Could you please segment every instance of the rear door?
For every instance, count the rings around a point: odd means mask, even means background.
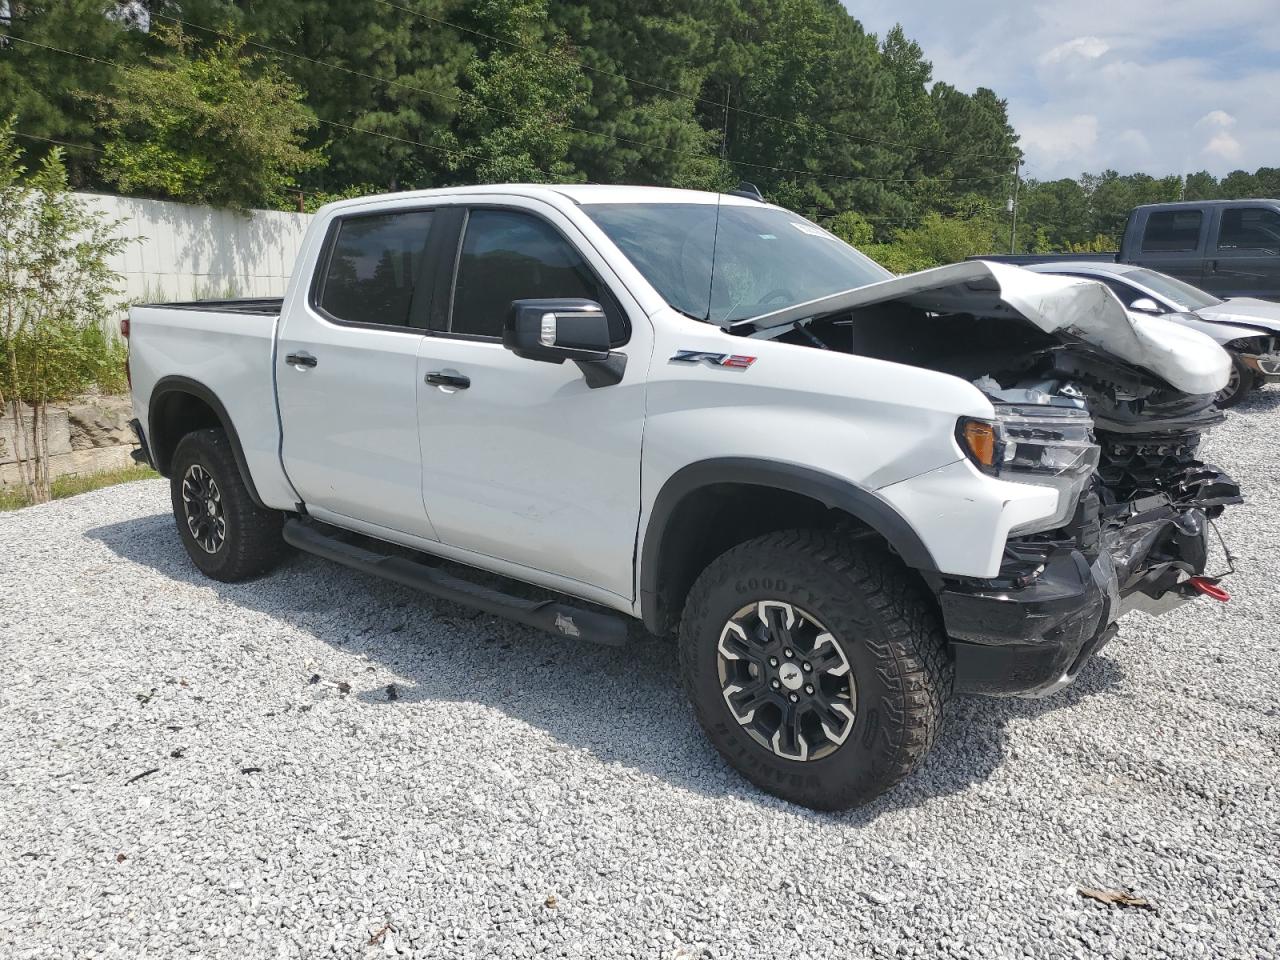
[[[633,562],[640,505],[640,459],[645,410],[645,379],[653,340],[648,320],[603,259],[566,216],[540,201],[513,198],[498,205],[468,204],[462,213],[452,266],[452,293],[448,300],[437,299],[436,332],[422,342],[417,385],[423,456],[422,495],[441,542],[596,588],[628,600],[633,598]],[[591,299],[603,305],[613,332],[613,351],[628,357],[622,382],[592,389],[576,364],[524,360],[502,346],[501,331],[512,299],[573,297]],[[458,378],[465,387],[429,382],[443,376]]]
[[[396,209],[336,217],[330,226],[310,290],[298,292],[282,322],[276,354],[276,376],[283,435],[282,460],[288,477],[313,516],[341,523],[349,518],[392,530],[435,539],[421,499],[421,459],[417,419],[417,363],[432,295],[431,243],[438,217],[434,209]]]
[[[1205,250],[1209,231],[1209,216],[1199,208],[1157,209],[1144,211],[1145,221],[1139,223],[1136,240],[1137,249],[1128,262],[1139,264],[1178,278],[1195,286],[1201,286]]]
[[[1202,287],[1222,298],[1246,296],[1280,300],[1280,212],[1274,206],[1244,204],[1222,207],[1216,212],[1212,241]]]

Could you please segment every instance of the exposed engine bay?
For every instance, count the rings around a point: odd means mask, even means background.
[[[1232,563],[1224,543],[1220,559],[1226,569],[1209,571],[1212,524],[1226,506],[1242,502],[1239,487],[1227,474],[1197,458],[1202,433],[1222,421],[1205,369],[1177,366],[1178,357],[1154,354],[1149,367],[1124,357],[1068,326],[1049,331],[988,293],[999,286],[983,282],[973,298],[974,312],[958,310],[964,287],[860,304],[830,302],[834,310],[766,319],[751,335],[931,369],[964,378],[986,394],[996,409],[995,422],[961,422],[956,439],[978,468],[1003,479],[1054,486],[1060,491],[1058,514],[1030,529],[1012,530],[998,579],[949,578],[939,597],[953,638],[1016,643],[1038,636],[1062,642],[1071,633],[1076,662],[1053,665],[1064,683],[1108,639],[1120,614],[1135,607],[1154,612],[1213,586]],[[1200,394],[1180,389],[1150,367],[1194,387],[1210,386]],[[1090,596],[1087,603],[1054,604],[1083,590]],[[1015,604],[970,604],[974,598],[995,601],[1018,598]],[[1124,343],[1131,358],[1144,359],[1143,354]],[[1142,330],[1154,341],[1159,331]]]

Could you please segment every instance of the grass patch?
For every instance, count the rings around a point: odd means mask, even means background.
[[[159,477],[154,470],[138,464],[117,469],[89,474],[72,474],[56,478],[52,482],[52,499],[60,499],[123,483]],[[15,510],[30,505],[21,487],[0,488],[0,511]]]

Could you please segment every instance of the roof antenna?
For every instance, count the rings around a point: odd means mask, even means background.
[[[729,191],[729,195],[741,197],[765,203],[765,199],[756,185],[746,181],[741,181],[736,189]]]

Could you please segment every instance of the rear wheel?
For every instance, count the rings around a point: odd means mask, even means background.
[[[1232,407],[1239,403],[1256,386],[1256,380],[1254,372],[1246,366],[1241,358],[1236,352],[1229,350],[1228,354],[1231,360],[1231,370],[1227,385],[1216,395],[1215,402],[1219,408],[1224,409]]]
[[[735,547],[712,563],[694,585],[685,608],[680,637],[683,675],[699,721],[721,754],[752,782],[784,798],[818,809],[840,809],[866,802],[906,777],[930,749],[941,726],[944,702],[952,687],[952,672],[941,627],[930,602],[901,563],[886,553],[854,544],[831,532],[802,530],[771,534]]]
[[[238,467],[227,434],[219,429],[204,429],[187,434],[178,444],[171,463],[170,478],[172,507],[182,542],[194,564],[209,577],[232,583],[262,574],[276,565],[289,550],[281,536],[283,514],[255,505]]]

